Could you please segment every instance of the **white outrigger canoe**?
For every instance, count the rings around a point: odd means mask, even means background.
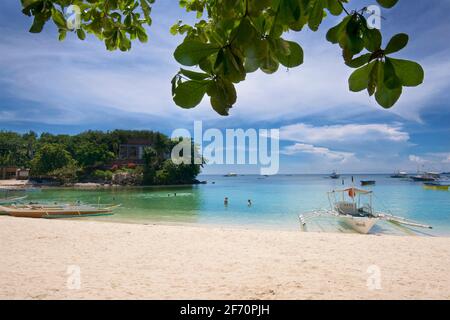
[[[299,219],[302,230],[306,231],[307,221],[315,217],[333,217],[357,232],[363,234],[367,234],[376,224],[380,220],[386,221],[400,227],[414,227],[431,229],[431,226],[422,224],[400,217],[395,216],[391,214],[382,212],[375,212],[373,208],[373,204],[372,200],[373,192],[352,187],[344,190],[334,190],[327,193],[330,205],[330,209],[322,209],[304,213],[299,215]]]
[[[114,205],[107,207],[103,207],[87,205],[48,205],[50,206],[40,205],[1,206],[0,204],[0,212],[14,217],[31,218],[45,218],[49,219],[56,218],[69,218],[78,217],[101,216],[112,215],[114,209],[120,207],[120,205]]]

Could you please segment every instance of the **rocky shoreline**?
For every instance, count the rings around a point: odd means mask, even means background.
[[[38,183],[33,181],[27,180],[0,180],[0,190],[24,190],[32,188],[66,188],[89,189],[114,188],[130,188],[153,187],[173,187],[177,186],[190,185],[207,184],[207,181],[202,181],[196,180],[191,183],[186,184],[166,185],[154,185],[148,186],[144,185],[122,184],[103,183],[95,182],[82,182],[70,184],[65,184],[63,185],[55,183],[46,183],[48,182]]]

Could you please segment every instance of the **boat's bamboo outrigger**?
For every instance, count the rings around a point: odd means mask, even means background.
[[[381,212],[375,212],[373,208],[372,191],[365,190],[352,187],[344,190],[334,190],[327,193],[330,209],[322,209],[304,213],[299,215],[299,220],[302,230],[306,231],[307,220],[317,217],[335,217],[348,226],[357,232],[365,234],[369,233],[373,226],[380,220],[389,222],[397,226],[424,228],[431,229],[431,226],[423,224],[387,213]],[[362,203],[364,196],[368,202]]]
[[[26,194],[25,196],[15,197],[9,197],[0,199],[0,205],[5,204],[10,204],[19,202],[26,199],[27,198]]]

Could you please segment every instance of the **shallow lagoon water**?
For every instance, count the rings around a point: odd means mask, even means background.
[[[250,175],[231,177],[204,175],[199,178],[209,182],[204,185],[167,187],[127,188],[113,188],[86,190],[62,188],[58,189],[41,189],[28,193],[27,201],[54,202],[112,203],[119,203],[123,206],[116,210],[114,216],[82,218],[86,219],[135,223],[186,223],[293,230],[299,230],[298,214],[302,212],[329,207],[326,193],[330,190],[351,187],[351,175],[343,175],[341,179],[333,180],[324,175],[281,175],[265,177],[256,175]],[[424,234],[450,236],[450,191],[424,189],[423,184],[402,179],[394,179],[386,175],[354,175],[355,186],[359,186],[359,180],[376,180],[376,185],[366,188],[374,191],[374,210],[387,212],[434,226],[432,230],[425,230]],[[351,232],[343,226],[338,224],[332,219],[319,219],[308,226],[310,231],[332,231]],[[373,229],[373,233],[396,234],[400,232],[387,223],[381,222]],[[224,197],[229,197],[229,206],[224,206]],[[252,202],[252,206],[247,205],[249,198]]]

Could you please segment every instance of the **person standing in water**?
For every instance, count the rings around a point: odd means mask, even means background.
[[[252,206],[252,202],[251,199],[248,199],[248,207],[251,207]]]
[[[224,205],[227,206],[228,206],[228,197],[225,197],[224,200]]]

